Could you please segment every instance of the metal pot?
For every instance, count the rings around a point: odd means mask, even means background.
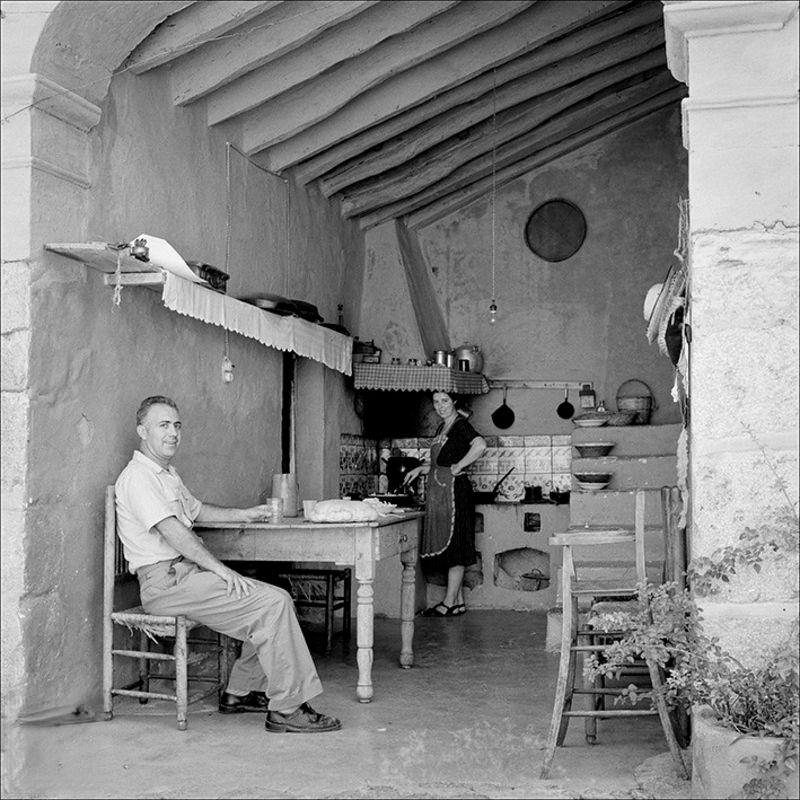
[[[435,350],[433,354],[433,358],[434,364],[446,366],[448,353],[444,350]]]
[[[391,456],[386,461],[386,469],[388,488],[389,493],[400,491],[402,488],[405,475],[412,469],[420,465],[421,461],[417,458],[408,456]]]
[[[453,353],[455,362],[457,365],[460,361],[465,360],[469,362],[469,371],[476,372],[481,372],[483,368],[483,356],[478,345],[473,345],[468,342],[454,349]]]

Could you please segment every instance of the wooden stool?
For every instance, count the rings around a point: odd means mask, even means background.
[[[634,529],[584,530],[579,528],[551,536],[548,544],[563,547],[562,582],[563,616],[561,654],[552,717],[541,774],[542,780],[548,777],[556,747],[563,745],[570,717],[584,717],[590,720],[586,728],[587,740],[593,741],[596,734],[596,719],[658,715],[671,753],[679,775],[686,779],[688,773],[675,737],[663,693],[658,664],[643,659],[650,677],[654,706],[649,709],[605,709],[604,697],[622,694],[623,689],[609,688],[597,680],[592,687],[576,687],[576,666],[578,653],[601,652],[610,646],[603,638],[613,633],[602,633],[591,627],[580,628],[578,600],[582,597],[626,598],[638,595],[638,602],[646,602],[645,597],[639,594],[636,583],[646,581],[644,541],[645,515],[645,492],[639,489],[635,496]],[[582,581],[577,578],[572,548],[578,546],[614,545],[631,542],[635,550],[636,582],[606,581]],[[591,710],[572,710],[572,699],[575,694],[592,695],[593,702]]]
[[[348,653],[351,634],[351,568],[346,568],[300,569],[284,571],[280,575],[292,583],[295,606],[299,608],[324,608],[325,618],[325,656],[329,656],[332,650],[334,636],[341,636],[344,653]],[[318,599],[302,588],[303,581],[317,585],[324,583],[325,599]],[[338,609],[342,609],[342,629],[337,635],[334,631],[334,613]],[[335,590],[340,585],[342,590],[338,596]]]

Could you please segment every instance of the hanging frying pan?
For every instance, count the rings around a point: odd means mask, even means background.
[[[559,405],[556,410],[559,417],[563,419],[570,419],[573,415],[575,410],[572,404],[568,400],[568,387],[565,387],[565,396],[563,401]]]
[[[491,415],[491,419],[496,427],[502,429],[507,429],[511,427],[515,420],[515,415],[512,409],[506,404],[507,386],[503,387],[503,400],[501,406],[496,409]]]

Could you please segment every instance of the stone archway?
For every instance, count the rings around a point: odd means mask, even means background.
[[[2,608],[3,786],[11,785],[21,765],[21,754],[16,752],[14,723],[23,709],[75,710],[98,683],[98,660],[91,651],[86,656],[91,668],[32,685],[42,657],[31,652],[28,597],[38,592],[35,574],[47,569],[42,563],[29,513],[28,483],[31,394],[30,373],[31,343],[39,318],[31,287],[42,278],[42,242],[86,237],[84,208],[91,185],[89,133],[101,120],[101,105],[116,71],[130,52],[158,23],[190,2],[92,3],[92,26],[88,26],[84,5],[66,2],[15,2],[3,4],[3,82],[2,105],[3,131],[2,182],[2,387]],[[77,635],[86,637],[87,652],[95,640],[83,625]]]

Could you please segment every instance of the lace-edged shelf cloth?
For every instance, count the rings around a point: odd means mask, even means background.
[[[429,367],[425,366],[355,363],[353,367],[354,385],[356,389],[388,390],[399,391],[444,391],[459,394],[483,394],[489,391],[487,380],[481,373],[463,372],[438,365]]]
[[[254,339],[269,347],[292,352],[322,363],[330,368],[348,375],[352,374],[352,338],[293,316],[279,316],[142,262],[124,252],[120,254],[120,274],[117,280],[118,249],[103,242],[46,244],[44,249],[69,257],[105,274],[104,280],[107,285],[140,286],[162,291],[161,299],[166,308],[176,312]]]

